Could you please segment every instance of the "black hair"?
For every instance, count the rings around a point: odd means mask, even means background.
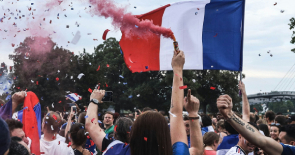
[[[268,127],[268,125],[264,124],[260,124],[258,125],[259,129],[259,130],[263,131],[265,136],[268,137],[270,137],[270,133]]]
[[[203,127],[210,126],[212,125],[212,121],[210,117],[211,116],[205,115],[202,116],[202,121]]]
[[[22,129],[23,128],[23,124],[19,121],[12,119],[6,119],[6,122],[9,128],[10,132],[11,132],[15,129],[19,129],[18,128]]]
[[[265,118],[269,118],[269,121],[273,121],[274,120],[276,115],[275,114],[273,111],[267,111],[265,114]]]
[[[275,120],[277,123],[281,123],[279,124],[283,126],[287,124],[287,120],[285,116],[281,115],[277,115],[275,118]]]
[[[30,155],[27,149],[27,148],[18,142],[22,141],[22,139],[18,137],[12,137],[11,140],[11,142],[8,155]]]
[[[76,123],[72,125],[70,131],[70,135],[74,145],[85,147],[84,146],[87,140],[87,135],[85,135],[85,131],[86,133],[84,125],[81,123]]]
[[[282,131],[286,132],[286,134],[285,138],[288,143],[291,141],[295,141],[295,124],[289,124],[291,125],[287,125],[281,128],[281,132]]]
[[[231,125],[231,124],[226,121],[225,120],[224,124],[226,131],[231,134],[239,134]]]

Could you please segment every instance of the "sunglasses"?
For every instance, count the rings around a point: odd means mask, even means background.
[[[271,123],[272,126],[280,126],[280,123]]]

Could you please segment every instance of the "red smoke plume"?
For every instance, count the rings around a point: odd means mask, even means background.
[[[116,29],[120,29],[119,28],[127,34],[127,36],[130,35],[144,36],[148,35],[152,33],[160,35],[162,35],[167,38],[171,38],[171,39],[175,40],[173,33],[170,29],[158,26],[153,24],[153,22],[149,20],[144,20],[140,21],[140,20],[130,13],[126,13],[126,9],[116,6],[114,1],[112,0],[89,0],[90,4],[94,6],[94,10],[92,10],[92,13],[99,16],[103,16],[106,18],[111,18],[112,20],[112,24]]]

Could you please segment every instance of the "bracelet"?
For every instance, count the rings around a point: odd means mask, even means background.
[[[199,119],[199,115],[198,117],[188,117],[189,120],[194,120]]]

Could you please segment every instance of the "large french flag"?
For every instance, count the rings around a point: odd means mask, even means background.
[[[27,96],[25,98],[23,108],[24,106],[23,112],[22,110],[23,114],[22,117],[23,129],[27,137],[29,137],[32,141],[31,148],[30,148],[32,153],[33,153],[36,155],[40,155],[40,143],[41,123],[41,106],[39,102],[39,100],[35,93],[31,92],[27,92]]]
[[[167,5],[145,14],[136,16],[141,20],[152,20],[154,24],[167,28],[171,28],[179,44],[179,48],[185,53],[186,59],[184,67],[185,70],[204,70],[208,69],[215,70],[225,70],[242,71],[243,47],[244,17],[245,7],[245,0],[196,0],[194,1],[185,1]],[[122,37],[120,41],[120,45],[123,52],[126,65],[133,72],[151,71],[168,70],[172,70],[171,61],[174,49],[172,40],[158,35],[145,36],[140,38],[138,36],[128,37],[122,31]]]

